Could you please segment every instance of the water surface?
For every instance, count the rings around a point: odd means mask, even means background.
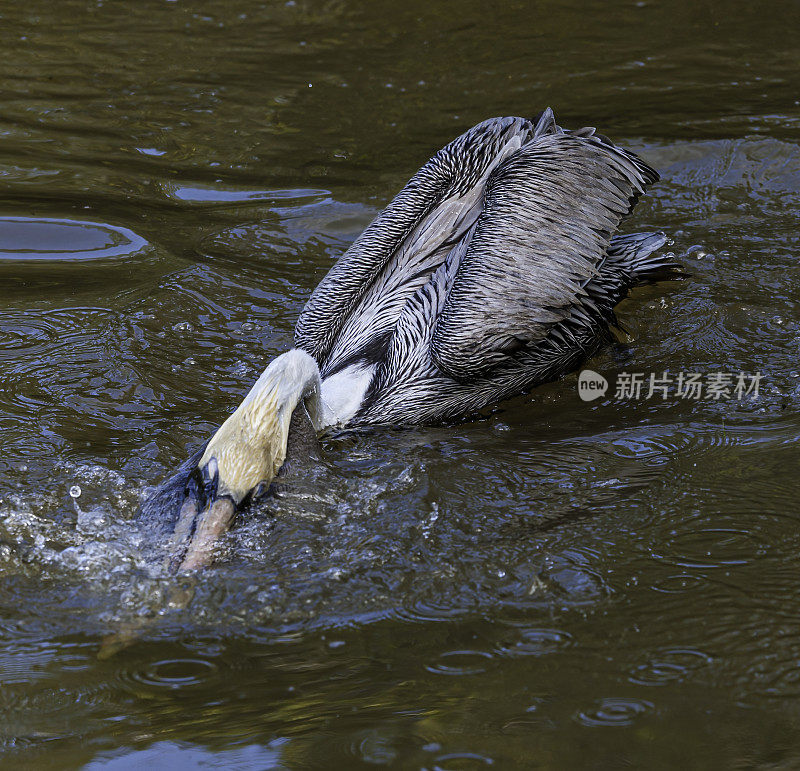
[[[0,612],[0,747],[9,768],[427,768],[790,768],[800,763],[800,532],[798,528],[800,165],[797,56],[800,21],[798,5],[695,2],[420,3],[288,2],[31,2],[2,7],[0,78]],[[533,115],[550,104],[565,127],[592,125],[642,154],[663,176],[626,227],[668,231],[691,279],[639,291],[618,310],[629,336],[598,354],[588,365],[614,383],[622,372],[762,373],[758,399],[683,399],[578,399],[575,374],[465,425],[424,429],[347,432],[326,439],[324,464],[280,498],[247,514],[224,540],[220,562],[196,583],[170,578],[148,558],[152,544],[132,520],[142,494],[198,446],[231,411],[267,362],[290,345],[293,322],[313,287],[381,207],[437,148],[490,115]],[[146,619],[138,642],[109,659],[97,658],[104,636]]]

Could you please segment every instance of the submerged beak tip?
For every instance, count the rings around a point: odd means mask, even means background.
[[[214,546],[218,539],[228,528],[236,512],[237,504],[233,497],[226,495],[214,500],[195,516],[193,521],[194,527],[185,549],[181,553],[173,555],[169,560],[168,569],[171,574],[183,573],[205,567],[212,561]]]

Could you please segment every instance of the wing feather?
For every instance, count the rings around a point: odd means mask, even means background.
[[[298,319],[295,332],[295,345],[313,355],[325,373],[348,359],[354,351],[368,347],[368,340],[392,328],[409,296],[426,281],[448,252],[442,247],[468,229],[481,209],[482,188],[475,201],[476,188],[482,187],[489,170],[542,129],[523,118],[491,118],[477,125],[441,149],[422,167],[382,213],[369,225],[315,289]]]
[[[497,166],[487,181],[483,210],[479,216],[471,240],[461,260],[449,294],[434,327],[430,355],[438,368],[453,378],[466,379],[484,375],[508,361],[520,344],[543,341],[553,325],[567,318],[580,303],[586,283],[595,275],[621,219],[629,213],[641,193],[659,176],[639,158],[596,135],[558,131],[539,136]]]

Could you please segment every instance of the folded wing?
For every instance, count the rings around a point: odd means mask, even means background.
[[[325,375],[370,354],[380,356],[380,348],[392,331],[407,301],[430,277],[447,256],[452,247],[469,229],[482,209],[485,184],[492,169],[537,134],[539,127],[528,119],[508,117],[491,119],[477,125],[438,151],[416,174],[380,215],[371,223],[314,290],[297,323],[295,335],[296,345],[315,357]],[[552,120],[552,113],[548,110],[547,126]]]
[[[658,178],[656,172],[635,156],[587,130],[571,133],[554,126],[552,132],[536,137],[498,165],[487,180],[483,206],[470,241],[462,256],[443,308],[435,322],[430,355],[437,367],[450,376],[462,380],[484,375],[507,362],[520,349],[544,339],[555,324],[565,319],[587,298],[583,287],[596,273],[607,252],[612,235],[648,185]]]

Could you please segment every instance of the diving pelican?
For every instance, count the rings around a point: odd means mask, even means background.
[[[272,361],[239,406],[201,450],[162,487],[145,507],[171,511],[174,523],[172,569],[191,570],[209,562],[213,541],[229,524],[236,510],[265,489],[284,463],[292,434],[318,434],[329,428],[373,424],[421,424],[462,419],[485,407],[570,373],[609,339],[616,304],[637,284],[681,276],[679,265],[653,253],[667,241],[663,232],[614,236],[620,223],[658,174],[638,157],[588,128],[571,131],[559,127],[549,107],[534,120],[509,116],[485,120],[448,144],[428,161],[350,247],[312,293],[296,324],[295,347]]]

